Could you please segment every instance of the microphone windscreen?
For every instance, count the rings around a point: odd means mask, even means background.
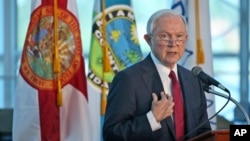
[[[192,68],[192,72],[194,76],[198,76],[202,70],[200,67],[196,66]]]

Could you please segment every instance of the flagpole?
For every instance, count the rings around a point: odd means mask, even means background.
[[[57,0],[54,0],[54,73],[57,78],[57,104],[58,106],[62,106],[62,92],[61,88],[60,71],[61,71],[60,68],[59,54],[58,47],[58,15],[57,15],[58,13]]]
[[[200,33],[201,33],[200,30],[200,22],[199,7],[199,0],[195,0],[195,15],[196,19],[195,17],[196,29],[196,34],[197,52],[196,61],[196,65],[203,64],[204,64],[205,61],[203,48],[202,41]]]
[[[105,4],[105,0],[102,0],[102,34],[103,36],[102,51],[103,58],[102,59],[103,63],[102,78],[103,85],[101,87],[101,108],[100,106],[101,112],[100,110],[101,118],[101,131],[102,133],[102,129],[104,122],[104,117],[106,112],[107,98],[107,94],[106,96],[107,91],[104,84],[105,82],[105,74],[111,70],[108,54],[107,38],[106,35],[106,17],[105,8],[106,8]],[[101,141],[103,141],[103,139],[101,136]]]
[[[108,54],[108,47],[106,33],[106,21],[105,4],[105,0],[102,0],[102,32],[103,38],[102,49],[103,59],[102,57],[103,65],[102,80],[104,84],[105,81],[105,73],[109,72],[111,70]],[[102,116],[105,115],[106,109],[107,100],[106,95],[106,89],[104,85],[102,85],[101,104],[101,114]]]
[[[102,24],[103,43],[102,47],[103,55],[103,65],[102,80],[104,83],[105,76],[104,78],[106,67],[106,58],[105,60],[106,50],[105,48],[106,44],[106,23],[105,16],[106,18],[105,9],[105,0],[102,0],[102,18],[103,26]],[[105,109],[107,101],[106,96],[106,91],[104,87],[105,86],[102,86],[101,91],[101,115],[102,117],[105,113]]]

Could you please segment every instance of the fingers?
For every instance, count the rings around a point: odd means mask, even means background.
[[[152,93],[153,102],[157,102],[158,100],[158,98],[156,94],[154,93]]]
[[[167,99],[166,94],[163,92],[161,92],[160,95],[161,95],[161,99]]]
[[[152,98],[153,98],[151,110],[153,114],[154,115],[156,120],[159,122],[172,114],[173,110],[173,100],[172,96],[169,95],[164,93],[165,92],[161,92],[160,94],[161,98],[159,100],[156,94],[154,93],[152,93]]]
[[[167,99],[169,100],[167,101],[173,101],[173,97],[171,95],[167,94],[165,94]]]
[[[162,92],[159,94],[161,95],[161,99],[168,99],[172,100],[173,99],[172,96],[168,95],[170,94],[164,94],[166,93]],[[154,102],[158,101],[158,97],[157,97],[156,93],[152,93],[153,101]]]

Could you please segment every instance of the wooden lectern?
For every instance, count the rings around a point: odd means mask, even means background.
[[[229,141],[230,139],[230,135],[229,130],[213,130],[208,132],[207,132],[193,138],[188,140],[189,141]]]

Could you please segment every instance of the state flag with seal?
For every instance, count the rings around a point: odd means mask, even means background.
[[[32,5],[30,21],[23,49],[19,74],[17,80],[17,84],[14,109],[13,124],[13,140],[18,141],[91,141],[89,106],[88,108],[88,98],[84,65],[83,53],[77,11],[76,0],[32,0]]]

